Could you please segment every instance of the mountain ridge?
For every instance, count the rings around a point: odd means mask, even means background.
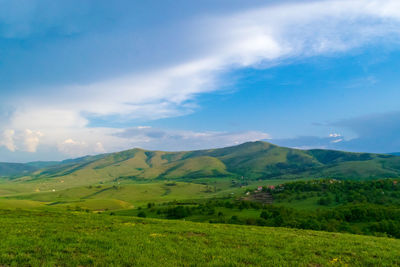
[[[88,176],[102,180],[119,179],[192,179],[208,177],[244,177],[248,179],[258,179],[306,177],[349,179],[360,179],[396,177],[400,177],[400,157],[386,154],[347,152],[342,151],[317,149],[304,150],[282,147],[263,141],[256,141],[228,147],[190,151],[182,151],[170,152],[135,148],[119,152],[102,154],[66,160],[56,163],[37,163],[25,168],[20,176],[29,176],[33,179],[64,177],[75,176],[84,178]],[[21,168],[25,165],[17,165]]]

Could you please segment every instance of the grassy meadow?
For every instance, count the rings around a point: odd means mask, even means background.
[[[0,210],[0,263],[5,266],[143,266],[190,266],[194,265],[223,266],[330,266],[334,265],[369,266],[392,266],[400,264],[400,240],[344,234],[277,228],[218,224],[207,224],[168,220],[145,219],[76,212],[36,211],[8,210]]]
[[[275,205],[266,206],[259,203],[236,201],[259,186],[280,186],[283,180],[252,180],[204,178],[188,182],[176,181],[119,181],[45,191],[36,191],[38,183],[14,181],[14,188],[8,183],[0,184],[0,257],[0,266],[161,266],[317,266],[392,266],[400,264],[400,239],[384,237],[364,236],[333,232],[328,228],[318,228],[319,231],[283,228],[285,227],[298,228],[292,221],[294,215],[307,222],[307,214],[289,212],[281,208],[296,202],[297,191],[279,192],[285,196]],[[331,206],[320,206],[313,194],[305,192],[308,198],[301,197],[300,206],[306,206],[305,201],[309,201],[309,206],[329,210]],[[182,216],[178,213],[169,214],[175,209],[193,211]],[[282,217],[283,221],[277,224],[277,217],[263,217],[265,212]],[[304,179],[293,183],[307,184],[316,182]],[[300,211],[304,208],[293,206],[293,210]],[[223,205],[207,206],[215,202]],[[141,218],[144,213],[147,218]]]

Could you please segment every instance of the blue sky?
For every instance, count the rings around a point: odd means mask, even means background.
[[[211,0],[199,1],[100,1],[0,0],[0,161],[22,162],[36,160],[54,160],[139,147],[162,150],[185,150],[227,146],[255,140],[267,140],[273,143],[298,148],[323,148],[375,152],[400,152],[400,108],[398,103],[400,98],[400,2],[392,0],[254,1]]]

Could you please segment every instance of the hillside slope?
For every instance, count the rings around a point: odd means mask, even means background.
[[[170,221],[94,214],[40,211],[12,211],[0,210],[0,235],[3,239],[0,243],[0,265],[5,266],[134,266],[280,266],[329,266],[333,264],[343,266],[398,266],[400,262],[400,240],[335,233],[279,228],[194,223],[181,221]]]
[[[302,177],[352,179],[395,178],[400,177],[400,157],[392,155],[364,153],[356,153],[318,149],[310,150],[301,150],[281,147],[265,142],[258,141],[245,143],[237,146],[215,149],[179,152],[148,151],[141,149],[133,149],[116,153],[105,154],[64,161],[56,165],[45,168],[31,177],[35,179],[60,178],[91,182],[103,182],[118,179],[191,179],[207,177],[225,177],[253,179],[292,178]]]

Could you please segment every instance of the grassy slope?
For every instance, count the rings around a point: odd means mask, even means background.
[[[177,221],[169,221],[77,213],[67,213],[12,211],[0,210],[0,235],[3,239],[0,243],[0,265],[37,266],[52,266],[56,265],[71,266],[93,265],[110,266],[176,266],[180,265],[241,266],[257,265],[270,266],[329,266],[333,264],[342,265],[349,264],[353,266],[391,266],[400,264],[400,240],[352,235],[277,228],[201,224],[197,223]]]

